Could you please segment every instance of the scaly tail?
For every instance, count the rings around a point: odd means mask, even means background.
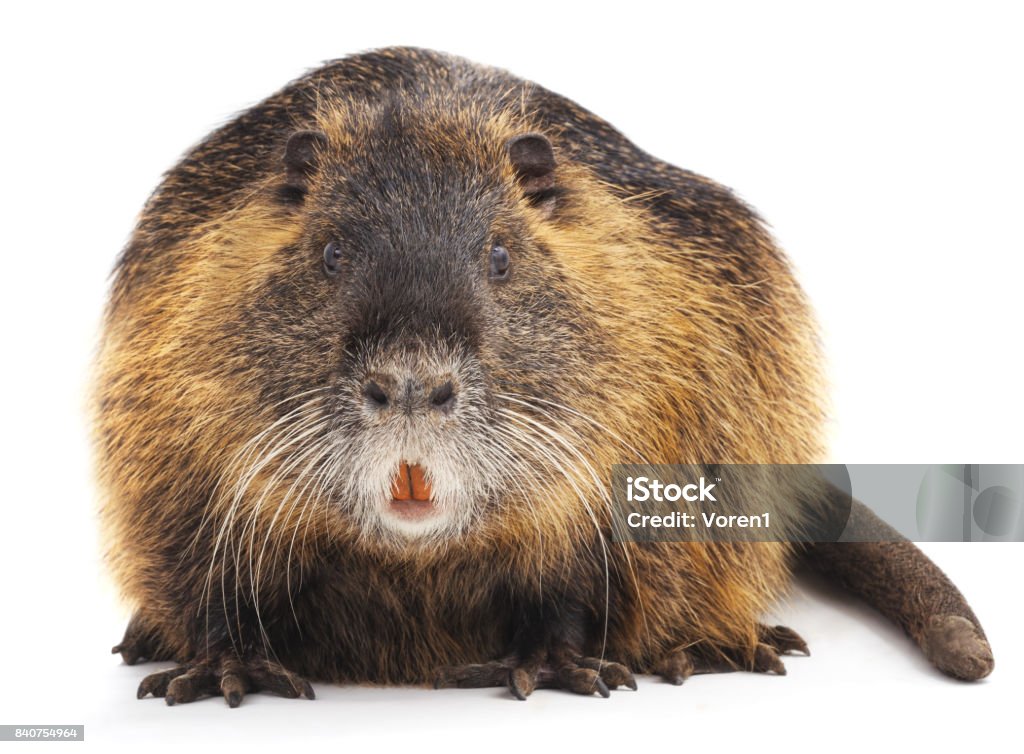
[[[903,537],[860,502],[854,499],[844,539],[859,540],[810,544],[805,551],[805,559],[811,567],[831,578],[901,627],[921,648],[932,664],[947,675],[966,681],[978,680],[990,674],[994,666],[993,654],[982,627],[961,593],[941,570],[914,544]],[[832,488],[833,495],[842,496],[842,492]]]

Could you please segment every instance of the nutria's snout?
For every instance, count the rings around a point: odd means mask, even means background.
[[[349,350],[351,359],[337,391],[335,446],[335,478],[339,480],[338,502],[343,515],[354,517],[369,538],[396,542],[404,547],[414,540],[426,544],[466,533],[503,486],[507,452],[493,424],[487,373],[476,352],[463,342],[399,339],[397,343],[372,342]]]
[[[409,415],[422,410],[448,413],[455,407],[457,388],[451,377],[446,375],[429,377],[421,379],[411,374],[377,372],[363,384],[362,391],[375,411],[398,411]]]

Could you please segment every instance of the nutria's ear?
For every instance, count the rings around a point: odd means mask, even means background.
[[[284,159],[286,170],[286,188],[295,198],[300,199],[304,196],[308,189],[308,178],[316,171],[318,156],[326,147],[327,139],[323,133],[310,130],[304,130],[293,133],[286,144]]]
[[[547,210],[553,209],[555,182],[554,172],[556,165],[552,144],[544,135],[537,133],[528,133],[514,137],[507,142],[508,155],[516,171],[525,194],[538,205],[548,205]]]

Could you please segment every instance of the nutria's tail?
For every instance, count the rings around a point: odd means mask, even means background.
[[[810,544],[804,552],[807,563],[860,597],[902,628],[922,649],[930,661],[943,673],[959,679],[971,681],[985,678],[994,668],[993,654],[982,627],[961,593],[941,570],[914,544],[904,538],[860,502],[854,500],[843,539],[858,540]],[[844,494],[832,488],[836,497]],[[848,507],[850,499],[847,494],[844,502]]]

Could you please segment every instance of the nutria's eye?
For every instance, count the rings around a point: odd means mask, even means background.
[[[324,270],[326,274],[331,276],[336,275],[340,271],[342,252],[340,245],[333,241],[324,246],[323,260]]]
[[[492,247],[490,255],[490,269],[489,273],[491,279],[502,280],[507,279],[510,266],[510,258],[509,253],[506,248],[497,244]]]

